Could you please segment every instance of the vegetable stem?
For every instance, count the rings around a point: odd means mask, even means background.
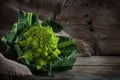
[[[32,13],[28,13],[27,18],[27,20],[30,27],[32,23]]]
[[[73,40],[66,41],[58,44],[57,46],[58,48],[62,48],[68,46],[72,44],[74,44],[74,40],[72,39]]]

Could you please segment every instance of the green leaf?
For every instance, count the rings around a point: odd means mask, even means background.
[[[39,23],[39,20],[37,15],[35,14],[33,14],[32,19],[32,25],[35,25]]]
[[[77,46],[75,44],[73,40],[72,42],[73,38],[71,37],[58,37],[60,38],[59,42],[59,46],[58,44],[59,48],[60,52],[61,51],[60,57],[62,60],[63,61],[59,60],[55,60],[55,61],[52,66],[53,66],[53,69],[63,71],[61,70],[66,70],[71,69],[76,59],[77,50]]]
[[[62,61],[58,60],[55,61],[52,66],[53,66],[53,69],[58,70],[66,70],[71,69],[73,65],[76,60],[75,54],[76,56],[76,50],[75,50],[68,56],[64,57]]]
[[[14,47],[15,51],[16,50],[18,57],[19,58],[23,53],[20,49],[19,45],[17,44],[15,44]]]
[[[54,21],[49,18],[45,20],[42,24],[43,27],[49,26],[52,27],[53,31],[57,33],[61,31],[62,29],[63,31],[63,27],[58,23]]]
[[[10,33],[6,36],[6,39],[9,44],[12,44],[14,39],[15,39],[17,32],[17,24],[14,24],[12,29]]]
[[[58,44],[61,44],[59,45],[63,44],[62,45],[62,47],[58,48],[61,52],[60,56],[66,57],[67,56],[73,52],[75,50],[79,51],[78,50],[78,49],[74,42],[75,41],[70,41],[74,39],[71,37],[61,37],[63,36],[59,37],[60,39]],[[67,43],[65,44],[62,43]]]
[[[18,17],[19,19],[17,20],[21,20],[24,19],[25,15],[23,11],[19,10]]]
[[[29,51],[31,50],[27,50],[23,55],[19,56],[18,60],[19,59],[24,59],[28,61],[29,63],[31,61],[33,57],[31,52]]]
[[[38,24],[39,21],[38,16],[35,14],[29,12],[25,14],[23,11],[19,11],[19,18],[17,24],[18,24],[18,29],[20,33],[22,31],[23,32],[25,29],[30,28],[31,26]],[[22,30],[24,30],[22,31]]]

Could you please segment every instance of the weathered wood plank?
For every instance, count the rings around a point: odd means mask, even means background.
[[[77,60],[72,70],[70,70],[63,72],[56,72],[55,74],[55,78],[48,78],[51,80],[120,80],[120,58],[117,56],[93,56],[89,57],[77,57]]]
[[[78,73],[70,75],[69,76],[65,74],[61,74],[61,75],[57,77],[61,77],[59,78],[64,77],[65,79],[63,80],[120,80],[120,77],[118,76],[109,76],[99,75],[91,74],[87,74],[81,73],[83,74],[76,74]]]
[[[115,75],[120,75],[120,66],[74,66],[73,68],[69,73],[69,74],[73,73],[71,74],[76,73],[81,74],[79,73],[88,74],[93,74],[97,75],[95,74],[100,75],[112,75],[110,76]]]
[[[83,66],[88,66],[95,65],[100,66],[98,65],[103,66],[112,66],[110,65],[114,66],[113,65],[119,66],[118,65],[120,66],[120,57],[118,56],[92,56],[90,57],[77,57],[76,63],[73,65],[78,66],[78,65]]]

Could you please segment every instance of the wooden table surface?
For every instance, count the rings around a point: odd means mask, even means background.
[[[120,57],[118,56],[92,56],[90,57],[77,57],[76,63],[74,65],[73,69],[68,71],[62,72],[56,72],[55,74],[55,78],[48,78],[43,77],[43,80],[45,80],[45,79],[48,80],[120,80]],[[40,79],[39,78],[38,76],[38,80],[40,80],[42,80],[42,76],[41,75]]]
[[[0,80],[19,80],[17,79],[22,80],[120,80],[120,57],[118,56],[93,56],[89,57],[77,57],[77,59],[74,65],[72,70],[70,70],[62,72],[57,72],[55,73],[55,77],[53,78],[51,78],[43,76],[36,76],[34,77],[35,79],[30,78],[30,76],[27,77],[30,79],[28,79],[25,77],[17,77],[11,76],[0,74]],[[3,79],[4,78],[6,79]]]

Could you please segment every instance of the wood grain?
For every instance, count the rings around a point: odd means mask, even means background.
[[[78,66],[78,65],[81,66],[108,66],[113,65],[111,66],[115,65],[118,66],[119,65],[120,67],[120,57],[118,56],[93,56],[89,57],[77,57],[76,63],[73,65]]]
[[[62,72],[56,72],[55,74],[55,78],[47,78],[46,79],[47,80],[120,80],[120,57],[118,56],[93,56],[89,57],[77,57],[76,63],[74,65],[72,70],[70,70]],[[41,80],[40,79],[38,79],[42,77],[38,77],[37,80]],[[43,76],[44,80],[45,78],[45,76],[44,78]]]

